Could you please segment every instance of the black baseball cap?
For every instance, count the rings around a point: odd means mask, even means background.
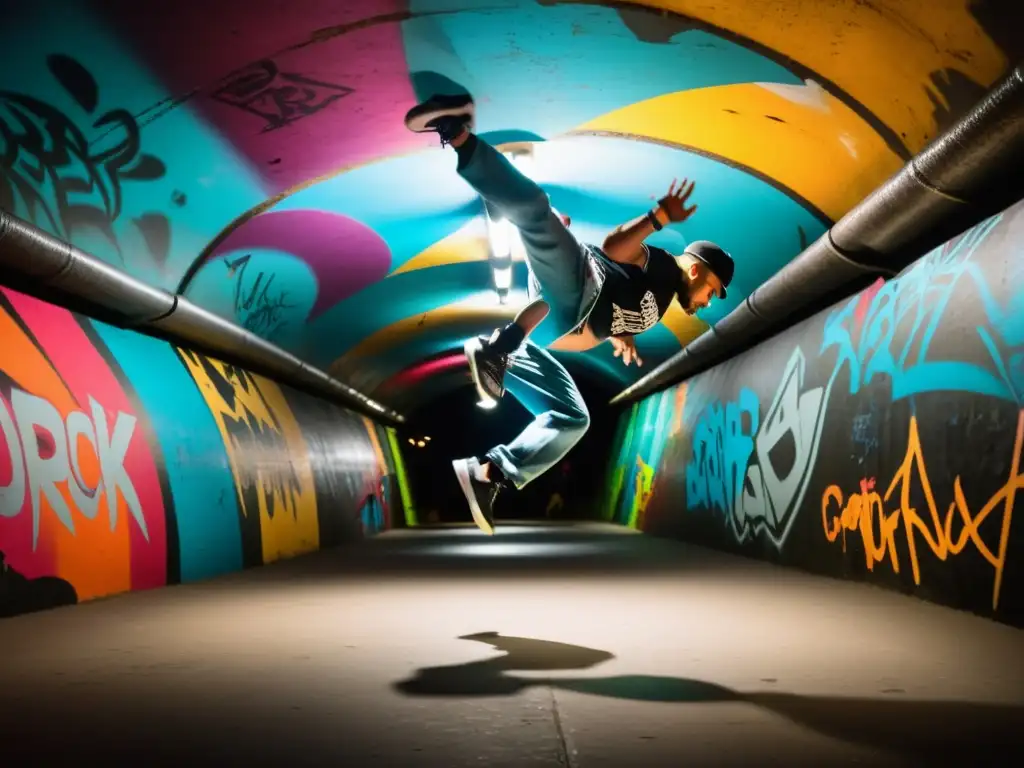
[[[711,241],[693,241],[685,248],[684,253],[698,260],[708,267],[718,278],[721,282],[723,287],[719,299],[725,299],[727,294],[726,289],[733,279],[735,268],[733,258],[723,249]]]

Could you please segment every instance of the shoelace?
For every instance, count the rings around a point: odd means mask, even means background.
[[[493,488],[491,492],[489,501],[492,508],[501,491],[507,488],[507,481],[503,479],[492,484]]]
[[[435,127],[434,129],[438,134],[440,138],[442,148],[450,145],[452,139],[456,137],[451,135],[444,129],[444,124]]]

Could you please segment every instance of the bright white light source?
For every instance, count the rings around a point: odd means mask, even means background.
[[[487,410],[491,410],[497,407],[497,401],[489,399],[478,401],[477,406],[482,409]]]
[[[509,258],[511,253],[513,227],[509,221],[504,218],[498,221],[491,219],[488,222],[489,236],[492,253],[494,258]]]
[[[523,174],[529,178],[533,177],[534,168],[533,155],[524,153],[505,153],[515,167]]]
[[[494,268],[493,272],[494,276],[495,286],[499,291],[503,290],[507,290],[511,288],[512,278],[512,269],[510,265],[509,267]]]

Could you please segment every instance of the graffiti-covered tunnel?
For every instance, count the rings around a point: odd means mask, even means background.
[[[564,766],[927,765],[949,758],[977,765],[1018,765],[1024,749],[1024,535],[1017,508],[1024,484],[1024,6],[1014,0],[290,0],[39,0],[0,0],[0,747],[8,765],[177,764],[201,758],[250,765]],[[496,409],[478,408],[481,350],[508,368]],[[494,487],[476,460],[507,481],[493,508],[495,528],[473,523],[466,485],[485,508]],[[540,294],[551,311],[526,342],[512,333]],[[450,113],[433,133],[408,116],[441,97]],[[685,207],[664,198],[672,183],[694,182]],[[451,461],[472,456],[461,482]]]

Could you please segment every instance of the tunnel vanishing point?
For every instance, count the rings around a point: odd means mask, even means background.
[[[186,672],[154,671],[164,664],[200,665],[244,704],[242,665],[310,657],[314,666],[288,715],[311,748],[307,759],[238,725],[251,762],[353,758],[361,764],[529,766],[743,764],[762,717],[785,765],[859,757],[902,766],[951,754],[986,765],[981,740],[1019,757],[1023,730],[1024,466],[1024,6],[1014,0],[561,0],[212,0],[208,1],[0,0],[0,656],[14,661],[0,682],[3,743],[20,749],[58,698],[73,719],[86,707],[52,680],[122,643],[141,659],[135,667],[97,666],[81,684],[114,691],[109,708],[152,737],[183,708]],[[611,410],[618,430],[601,452],[605,474],[570,477],[591,489],[592,503],[565,525],[501,522],[493,539],[424,519],[408,464],[421,459],[409,429],[440,400],[472,385],[462,343],[511,321],[528,300],[522,241],[497,245],[494,220],[435,135],[407,131],[402,116],[432,93],[474,95],[477,135],[503,151],[528,155],[530,174],[587,243],[647,211],[674,179],[694,179],[697,214],[647,240],[675,254],[697,239],[721,244],[738,265],[726,298],[689,316],[677,304],[636,343],[645,367],[625,367],[608,346],[555,354],[575,376],[620,395],[588,406]],[[918,684],[892,668],[851,694],[867,672],[829,682],[845,699],[779,688],[800,675],[801,620],[861,659],[918,654],[929,676],[909,709],[891,703]],[[367,708],[343,729],[330,721],[325,679],[359,692]],[[150,719],[116,678],[152,673],[161,703]],[[243,645],[247,621],[263,646],[250,661],[202,655],[229,636]],[[767,641],[755,652],[729,640],[730,668],[696,622]],[[172,613],[187,624],[195,607],[195,650],[164,657]],[[699,739],[748,706],[730,758]],[[165,755],[234,754],[197,731]],[[863,632],[890,624],[889,640],[855,642],[860,624],[837,606],[866,606]],[[633,674],[642,657],[691,666],[660,677]],[[268,673],[264,702],[292,696],[281,670]],[[85,730],[66,733],[67,757],[88,753]],[[453,719],[475,734],[430,741]],[[880,686],[889,711],[862,719]],[[76,657],[50,631],[84,638]],[[624,669],[599,679],[580,671],[621,663]],[[974,687],[994,697],[961,709]],[[805,651],[806,671],[833,662]],[[529,592],[528,570],[553,586]],[[228,716],[204,702],[204,724]],[[392,716],[398,738],[374,737]],[[577,589],[581,608],[554,606]],[[440,710],[411,709],[426,695]],[[536,730],[512,737],[512,721]]]

